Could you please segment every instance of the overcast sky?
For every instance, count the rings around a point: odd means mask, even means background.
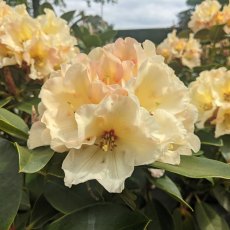
[[[106,4],[103,9],[103,18],[111,24],[113,24],[115,29],[147,28],[168,27],[176,24],[177,20],[176,14],[188,8],[185,4],[186,0],[118,0],[118,4]],[[89,8],[84,0],[66,0],[67,8],[65,11],[72,10],[84,10],[88,14],[101,14],[101,9],[100,4],[94,4]]]

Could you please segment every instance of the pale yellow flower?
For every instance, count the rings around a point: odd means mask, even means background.
[[[50,73],[60,69],[62,64],[71,63],[79,51],[75,47],[76,43],[76,39],[70,35],[70,30],[66,23],[66,21],[60,18],[56,17],[53,11],[46,9],[45,14],[34,19],[27,13],[25,5],[19,5],[15,7],[10,7],[1,1],[0,17],[0,66],[13,65],[18,64],[20,67],[23,63],[30,67],[30,72],[29,76],[33,79],[45,79],[49,77]]]
[[[198,121],[197,125],[200,129],[204,127],[204,123],[210,118],[211,118],[213,114],[217,107],[215,103],[215,95],[213,90],[212,89],[212,79],[211,79],[209,71],[205,71],[200,74],[200,76],[195,80],[197,81],[192,82],[189,87],[190,91],[190,95],[192,100],[192,102],[196,107],[198,110]]]
[[[198,40],[194,39],[194,35],[192,34],[190,34],[188,41],[187,40],[186,45],[183,53],[181,58],[182,64],[190,68],[191,69],[197,66],[200,66],[201,62],[201,55],[202,51],[201,46]]]
[[[190,34],[189,39],[181,38],[177,37],[176,34],[176,30],[173,30],[172,32],[168,34],[167,38],[161,43],[158,45],[157,50],[157,54],[162,55],[165,59],[166,63],[169,63],[175,59],[177,59],[181,60],[182,64],[190,68],[193,68],[200,65],[201,47],[199,41],[195,39],[193,34]]]
[[[87,69],[84,65],[78,63],[70,66],[64,72],[55,73],[55,76],[47,80],[42,87],[39,98],[41,98],[42,104],[45,108],[40,120],[50,132],[51,138],[51,148],[58,152],[62,152],[67,150],[67,148],[77,148],[79,144],[79,140],[76,138],[78,130],[78,125],[75,120],[74,114],[81,105],[88,104],[98,104],[104,97],[106,95],[113,91],[119,90],[123,94],[127,94],[125,90],[110,87],[103,84],[102,82],[98,81],[91,82],[89,73]],[[64,73],[64,76],[60,75]],[[41,141],[40,145],[43,145]]]
[[[225,6],[224,7],[222,12],[223,18],[223,23],[220,24],[225,24],[224,29],[224,31],[228,34],[230,34],[230,4],[229,4]]]
[[[189,23],[188,24],[189,28],[191,28],[193,32],[196,32],[202,29],[209,28],[214,25],[215,19],[221,7],[220,3],[216,0],[206,0],[201,3],[201,4],[196,6],[195,10],[193,13]]]
[[[95,140],[88,146],[84,146],[80,149],[71,149],[64,161],[62,167],[65,173],[65,184],[70,187],[74,184],[78,184],[88,180],[95,179],[105,187],[110,192],[121,192],[124,188],[124,182],[127,177],[131,176],[135,166],[152,163],[159,157],[160,153],[156,140],[151,137],[151,132],[158,127],[148,112],[140,107],[136,99],[128,96],[122,96],[114,94],[106,98],[98,105],[86,105],[81,107],[76,113],[76,120],[79,125],[79,132],[80,138]]]
[[[190,102],[188,90],[181,81],[177,78],[172,70],[164,63],[163,58],[159,56],[155,56],[155,57],[146,61],[141,67],[137,76],[136,81],[132,84],[131,89],[138,98],[142,107],[148,110],[153,117],[157,122],[159,126],[159,130],[154,133],[154,137],[159,138],[163,154],[158,160],[166,163],[179,164],[180,160],[180,155],[192,155],[191,149],[196,152],[199,150],[200,144],[199,139],[193,134],[194,130],[194,124],[197,118],[197,112],[194,106]],[[172,133],[166,133],[168,129]]]
[[[151,41],[147,40],[141,44],[134,39],[129,37],[124,38],[126,39],[119,38],[113,43],[109,44],[105,46],[105,49],[112,53],[115,56],[121,60],[121,62],[126,63],[126,62],[131,62],[133,67],[132,70],[132,75],[136,75],[138,70],[140,66],[145,60],[146,58],[154,56],[156,54],[155,50],[155,46]],[[126,65],[130,65],[131,64],[127,63]]]
[[[228,106],[223,106],[218,109],[217,116],[214,122],[214,123],[216,126],[215,133],[215,137],[218,137],[226,134],[230,134],[230,105],[226,105]]]

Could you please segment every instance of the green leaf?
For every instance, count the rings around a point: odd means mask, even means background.
[[[227,164],[222,162],[201,157],[189,156],[181,156],[181,161],[180,165],[172,165],[164,163],[158,162],[153,163],[152,166],[158,168],[175,173],[181,175],[192,178],[213,178],[211,177],[230,179],[230,165]]]
[[[224,187],[220,186],[216,186],[213,190],[213,193],[215,197],[218,201],[221,206],[227,211],[230,213],[230,191],[229,191]]]
[[[49,9],[54,11],[54,7],[53,9],[52,3],[51,5],[49,2],[44,2],[44,3],[40,5],[38,10],[39,12],[39,14],[45,14],[45,9]]]
[[[140,213],[132,211],[125,207],[117,204],[113,204],[103,203],[105,204],[100,204],[72,213],[61,218],[49,225],[45,230],[60,230],[64,229],[73,230],[84,230],[88,229],[99,230],[135,230],[146,229],[146,227],[149,223],[149,219]]]
[[[145,213],[151,220],[150,224],[148,229],[161,230],[172,230],[174,229],[174,225],[172,217],[169,212],[159,201],[155,200],[148,204],[147,205],[144,210]]]
[[[197,135],[198,135],[200,139],[202,144],[205,145],[210,145],[219,147],[223,146],[223,142],[222,139],[218,138],[215,138],[213,133],[209,131],[201,130],[200,129],[197,133]]]
[[[211,206],[203,202],[197,202],[195,206],[195,213],[196,219],[201,230],[229,230],[228,224],[226,222]]]
[[[21,211],[25,211],[29,210],[31,206],[30,205],[29,192],[25,189],[23,189],[22,194],[20,205],[19,210]]]
[[[27,140],[28,136],[28,127],[24,121],[18,116],[7,110],[3,108],[0,108],[0,130],[1,130],[15,137],[25,140]]]
[[[224,39],[225,33],[223,29],[223,25],[216,25],[211,28],[209,34],[211,35],[209,35],[211,40],[215,42],[219,41],[223,39]]]
[[[14,147],[11,143],[6,140],[0,138],[0,230],[8,230],[13,222],[18,210],[20,204],[22,191],[22,175],[18,173],[18,160],[17,153]]]
[[[45,197],[52,206],[57,210],[65,214],[78,210],[91,205],[97,201],[90,196],[90,192],[87,189],[86,184],[80,184],[71,188],[65,187],[63,179],[59,179],[50,177],[45,187],[44,195]]]
[[[201,29],[203,30],[199,30],[195,35],[195,39],[206,40],[210,40],[210,36],[209,31],[208,29]]]
[[[8,97],[2,100],[0,100],[0,108],[1,108],[8,104],[9,102],[13,100],[13,97]]]
[[[56,211],[50,205],[42,195],[36,202],[33,208],[31,215],[30,223],[28,227],[25,229],[35,229],[43,227],[46,223],[56,215]]]
[[[176,185],[169,177],[165,176],[154,180],[154,183],[156,187],[164,191],[172,196],[181,203],[188,207],[189,208],[193,211],[193,210],[189,204],[184,201],[179,190]]]
[[[62,164],[67,154],[65,153],[55,153],[51,159],[46,166],[42,169],[42,173],[46,174],[47,175],[54,176],[60,178],[64,178],[64,171],[62,169]]]
[[[36,172],[40,170],[46,165],[53,155],[55,153],[48,147],[41,147],[31,150],[30,150],[26,147],[21,146],[16,143],[15,143],[19,156],[19,168],[20,172],[31,173],[32,173]]]
[[[32,98],[32,99],[25,101],[22,102],[17,105],[16,108],[20,110],[21,111],[25,112],[29,114],[32,114],[32,108],[33,106],[37,107],[38,103],[39,105],[40,99],[38,98]]]
[[[175,226],[175,230],[198,230],[198,226],[197,225],[194,217],[186,210],[182,208],[176,208],[173,213],[173,218]]]
[[[74,17],[76,11],[74,9],[73,11],[65,12],[65,13],[61,15],[61,18],[65,20],[69,23]]]
[[[223,156],[227,163],[230,163],[230,135],[226,135],[222,137],[224,145],[220,148],[220,150]]]

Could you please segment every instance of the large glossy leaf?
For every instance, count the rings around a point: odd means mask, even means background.
[[[195,206],[195,213],[196,219],[201,230],[229,230],[228,224],[226,222],[211,206],[203,202],[197,202]]]
[[[8,97],[2,100],[0,100],[0,108],[6,105],[11,101],[13,100],[13,97]]]
[[[181,156],[181,161],[180,165],[172,165],[164,163],[158,162],[153,163],[152,166],[158,168],[178,174],[188,177],[193,178],[213,178],[211,177],[230,179],[230,165],[218,161],[205,158],[201,157],[189,156]]]
[[[210,131],[203,130],[199,130],[197,133],[197,134],[199,137],[201,141],[201,142],[203,145],[207,145],[218,146],[218,147],[223,146],[223,142],[221,138],[215,138],[213,133]]]
[[[18,160],[17,153],[13,145],[9,142],[5,140],[0,138],[0,230],[8,230],[14,219],[18,210],[20,204],[22,191],[22,176],[18,172]]]
[[[223,186],[217,186],[213,189],[213,193],[215,197],[218,201],[221,206],[227,211],[230,213],[230,191],[226,188]]]
[[[176,185],[169,177],[165,176],[154,180],[154,183],[157,188],[161,189],[172,196],[177,200],[188,207],[192,210],[193,210],[189,204],[184,201],[179,190]]]
[[[159,201],[155,200],[154,200],[146,206],[144,211],[147,216],[151,219],[151,221],[149,225],[149,230],[153,229],[156,230],[174,230],[174,225],[172,217],[169,212]]]
[[[26,100],[18,104],[18,105],[15,107],[21,111],[25,112],[29,114],[32,114],[32,108],[33,106],[37,107],[37,106],[40,101],[40,99],[38,98],[31,98],[33,99]]]
[[[65,216],[56,221],[48,226],[45,230],[61,230],[65,229],[72,230],[84,230],[88,229],[99,230],[138,230],[145,229],[149,222],[150,222],[148,218],[141,214],[142,213],[132,211],[126,207],[116,204],[111,204],[105,203],[103,204],[95,205],[95,206],[84,209]]]
[[[0,130],[1,130],[15,137],[25,140],[27,140],[28,134],[28,128],[25,122],[18,116],[7,110],[3,108],[0,108]]]
[[[56,209],[61,212],[66,214],[83,208],[92,205],[92,204],[98,202],[90,195],[90,191],[87,190],[87,187],[85,183],[84,184],[80,184],[71,188],[65,187],[63,179],[61,179],[50,177],[48,180],[47,185],[46,183],[44,194],[49,203]]]
[[[46,200],[42,195],[35,203],[35,204],[32,211],[29,226],[28,225],[26,229],[35,229],[43,227],[46,223],[56,215],[56,212],[52,207]]]
[[[194,216],[186,210],[181,208],[178,208],[174,210],[173,214],[173,218],[175,226],[175,230],[199,230],[199,229],[196,223]]]
[[[224,144],[220,149],[221,152],[223,156],[228,163],[230,163],[230,135],[224,135],[226,136],[222,137]]]
[[[55,153],[50,148],[46,147],[40,147],[33,150],[30,150],[26,147],[21,146],[16,143],[15,145],[16,145],[19,156],[19,168],[20,172],[31,173],[32,173],[36,172],[40,170],[46,165],[53,155]]]

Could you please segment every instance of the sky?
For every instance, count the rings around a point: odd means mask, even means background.
[[[114,4],[106,4],[103,9],[103,19],[114,26],[114,29],[127,29],[150,28],[156,28],[169,27],[176,24],[177,20],[176,14],[188,8],[186,5],[186,0],[118,0],[118,3]],[[95,15],[96,14],[101,15],[101,8],[100,4],[94,4],[89,8],[84,0],[65,0],[67,7],[64,11],[75,10],[85,10],[86,13]]]

